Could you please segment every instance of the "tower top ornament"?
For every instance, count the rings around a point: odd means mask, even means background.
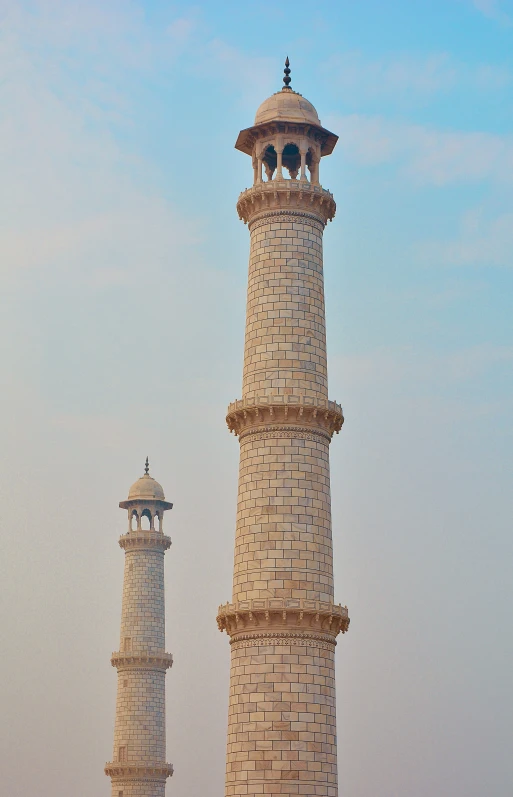
[[[145,463],[145,475],[149,475],[149,459],[147,455]]]
[[[284,72],[285,76],[283,78],[283,82],[285,85],[282,90],[290,88],[289,84],[291,83],[291,79],[290,76],[291,70],[289,67],[290,64],[288,56],[286,58]]]

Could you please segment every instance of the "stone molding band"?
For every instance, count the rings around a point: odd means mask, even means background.
[[[238,436],[243,432],[251,430],[259,431],[264,427],[286,424],[288,429],[294,424],[298,424],[303,430],[308,428],[312,430],[320,429],[331,438],[334,432],[338,433],[344,421],[342,407],[334,401],[324,400],[302,395],[280,395],[268,396],[264,395],[246,399],[238,400],[230,404],[227,411],[226,421],[229,430]]]
[[[232,650],[237,650],[241,648],[252,647],[281,646],[315,647],[326,650],[333,650],[337,644],[336,639],[328,634],[316,633],[281,632],[256,632],[240,633],[234,638],[230,639],[230,645]]]
[[[157,670],[164,671],[172,667],[173,662],[173,658],[172,654],[164,652],[158,653],[148,653],[126,652],[118,651],[112,653],[111,660],[111,665],[119,670],[131,669],[144,670]]]
[[[300,627],[302,631],[320,632],[335,638],[340,632],[344,634],[349,628],[348,608],[327,602],[295,598],[261,598],[220,605],[216,620],[220,631],[226,631],[228,635],[237,639],[240,632],[258,631],[266,631],[271,628],[281,632],[291,631]]]
[[[172,776],[173,772],[173,765],[166,763],[144,764],[138,764],[127,762],[108,762],[105,766],[104,771],[106,775],[111,777],[115,781],[142,781],[165,782],[168,777]]]
[[[295,426],[267,425],[262,427],[250,428],[240,433],[239,438],[240,443],[249,438],[253,441],[257,441],[265,439],[281,438],[313,440],[317,440],[321,439],[329,444],[332,438],[331,434],[318,428]]]
[[[335,217],[336,204],[332,194],[320,186],[301,180],[289,180],[285,179],[258,183],[240,194],[237,204],[237,211],[240,219],[247,223],[252,221],[255,215],[263,211],[270,211],[274,209],[292,212],[297,208],[308,212],[320,221],[324,226]]]
[[[125,551],[132,550],[155,550],[164,552],[171,547],[171,538],[162,533],[151,530],[145,531],[141,529],[136,531],[131,531],[123,535],[119,539],[119,544]]]
[[[259,228],[264,225],[274,222],[277,223],[307,223],[318,227],[321,235],[325,226],[324,222],[317,215],[301,210],[289,209],[285,210],[277,210],[261,212],[255,215],[248,224],[248,228],[251,234]]]

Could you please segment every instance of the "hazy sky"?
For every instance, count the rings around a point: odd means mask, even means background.
[[[331,447],[337,601],[349,605],[352,623],[337,652],[340,795],[349,797],[510,797],[513,792],[512,481],[513,329],[513,2],[486,0],[355,0],[168,3],[120,0],[0,0],[0,391],[1,511],[0,792],[3,797],[96,797],[111,794],[102,766],[111,757],[116,678],[108,658],[118,645],[123,557],[116,540],[127,524],[117,505],[142,471],[145,455],[175,508],[166,518],[173,545],[167,556],[168,647],[176,661],[168,676],[168,758],[176,767],[167,792],[172,797],[223,797],[229,646],[215,626],[216,607],[230,598],[239,445],[224,427],[225,407],[240,394],[249,234],[234,211],[238,193],[252,182],[251,160],[232,148],[239,130],[250,125],[260,102],[280,87],[284,56],[291,58],[292,86],[315,104],[323,124],[341,136],[335,153],[321,163],[321,180],[338,201],[337,217],[324,233],[330,396],[343,404],[347,423]]]

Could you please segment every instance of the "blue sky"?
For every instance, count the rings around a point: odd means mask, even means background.
[[[337,199],[337,216],[324,233],[330,395],[344,405],[346,424],[331,448],[337,598],[351,609],[351,631],[338,648],[340,793],[349,797],[509,797],[513,787],[511,756],[511,516],[513,361],[513,2],[486,0],[247,3],[1,1],[0,6],[0,298],[1,492],[4,542],[0,612],[7,650],[1,662],[1,769],[11,797],[36,791],[40,797],[110,793],[101,767],[110,754],[115,688],[108,657],[117,644],[122,571],[116,537],[126,526],[117,505],[141,471],[146,454],[174,507],[171,520],[172,550],[168,558],[168,641],[176,662],[169,676],[169,759],[175,763],[174,797],[222,794],[229,648],[215,628],[216,607],[230,595],[238,448],[224,428],[225,406],[240,393],[248,244],[247,231],[235,214],[236,197],[253,179],[249,159],[232,148],[239,130],[251,124],[258,104],[280,87],[285,54],[291,59],[292,86],[315,104],[322,122],[341,137],[333,155],[321,162],[321,182]],[[195,741],[203,751],[202,767],[194,755]]]

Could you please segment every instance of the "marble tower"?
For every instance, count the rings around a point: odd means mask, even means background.
[[[323,127],[312,104],[290,88],[290,66],[287,58],[283,88],[260,105],[253,126],[240,132],[235,147],[252,158],[253,185],[240,195],[236,210],[250,231],[250,248],[242,396],[228,407],[227,425],[240,439],[240,464],[232,600],[218,609],[217,624],[230,636],[231,660],[225,797],[259,797],[289,794],[310,797],[337,797],[337,774],[334,658],[337,635],[349,626],[347,607],[334,603],[330,492],[329,447],[334,432],[339,433],[343,423],[342,406],[328,398],[322,244],[324,227],[335,216],[335,198],[318,182],[321,157],[331,154],[338,137]]]
[[[112,797],[164,797],[166,780],[173,772],[172,766],[166,762],[165,691],[165,672],[172,664],[172,656],[165,651],[164,554],[171,544],[171,539],[163,534],[163,514],[172,508],[172,504],[166,501],[162,486],[149,475],[148,459],[146,461],[145,474],[131,486],[127,500],[118,505],[128,511],[128,532],[120,537],[119,544],[125,553],[120,642],[119,651],[112,654],[111,663],[117,670],[118,679],[114,739],[113,760],[105,765],[105,774],[111,777]]]

